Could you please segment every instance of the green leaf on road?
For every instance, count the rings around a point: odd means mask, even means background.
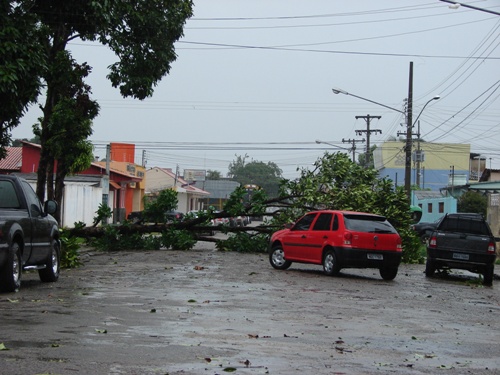
[[[0,351],[5,350],[9,350],[5,345],[4,343],[0,343]]]

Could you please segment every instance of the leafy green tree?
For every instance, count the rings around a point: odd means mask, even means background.
[[[78,70],[78,64],[72,64],[71,54],[67,51],[68,42],[78,38],[83,41],[99,42],[109,47],[119,59],[109,67],[110,71],[108,77],[113,87],[118,88],[123,97],[132,97],[141,100],[151,96],[157,83],[170,71],[172,62],[176,59],[174,44],[183,34],[183,28],[187,19],[192,16],[193,0],[139,0],[135,1],[111,0],[100,1],[88,0],[72,1],[54,0],[50,1],[36,0],[0,0],[10,28],[7,35],[12,35],[16,46],[20,46],[19,57],[9,55],[9,62],[14,66],[9,70],[3,68],[1,79],[1,93],[14,81],[16,72],[23,72],[24,68],[29,74],[19,76],[21,90],[11,85],[18,99],[8,101],[17,104],[12,108],[8,108],[9,117],[1,118],[2,130],[0,142],[6,143],[5,134],[16,122],[28,103],[35,101],[40,80],[44,82],[46,89],[45,102],[41,107],[43,115],[40,125],[41,154],[38,172],[37,195],[44,200],[47,178],[56,157],[52,152],[55,148],[48,145],[55,133],[51,127],[54,123],[51,118],[56,110],[60,110],[60,103],[70,98],[65,81],[67,77],[67,66],[72,65]],[[6,50],[6,43],[2,40],[2,47]]]
[[[165,223],[166,219],[165,213],[169,211],[174,211],[177,207],[178,201],[177,192],[172,189],[166,189],[159,192],[158,196],[154,197],[144,197],[145,204],[145,208],[143,213],[145,222],[161,223]]]
[[[367,164],[366,157],[366,152],[359,155],[358,158],[358,163],[363,166],[367,166],[368,168],[372,168],[374,167],[374,163],[373,154],[377,147],[377,145],[372,145],[370,148],[369,157],[369,161]]]
[[[259,161],[246,162],[248,155],[243,156],[239,156],[229,165],[228,169],[229,173],[227,174],[242,185],[251,184],[256,185],[263,189],[269,197],[276,197],[278,194],[279,188],[282,178],[282,171],[275,162],[270,162],[266,163]]]
[[[281,199],[288,204],[280,209],[276,218],[276,223],[283,223],[293,221],[306,212],[315,209],[338,209],[376,213],[385,216],[398,231],[402,238],[403,244],[403,261],[415,263],[422,261],[419,251],[419,240],[410,229],[411,221],[410,209],[404,189],[400,187],[395,188],[393,182],[384,178],[378,178],[376,170],[352,162],[346,154],[340,153],[329,154],[325,153],[323,157],[314,163],[314,169],[310,170],[305,168],[301,170],[301,176],[297,179],[284,182],[281,188]]]
[[[484,195],[478,192],[473,191],[469,190],[462,195],[458,200],[457,205],[457,212],[477,213],[481,214],[486,217],[487,211],[487,196]]]
[[[93,147],[88,138],[92,133],[92,120],[98,115],[99,107],[96,101],[90,99],[90,87],[83,82],[90,72],[90,67],[86,64],[79,65],[69,57],[67,51],[62,51],[57,68],[58,73],[64,78],[60,84],[60,90],[63,94],[59,101],[53,108],[51,116],[41,120],[42,124],[45,120],[45,129],[39,124],[34,124],[34,133],[41,137],[43,132],[50,133],[45,143],[45,152],[44,157],[49,158],[47,178],[47,195],[54,198],[58,203],[62,201],[65,177],[69,174],[75,174],[88,168],[93,160]],[[57,162],[57,170],[55,174],[55,185],[53,179],[54,174],[53,168],[55,159]],[[59,209],[55,216],[56,220],[60,218],[60,204]]]
[[[220,180],[222,176],[220,171],[212,170],[208,170],[207,172],[206,179],[209,180]]]
[[[11,138],[11,130],[18,125],[21,118],[30,104],[35,103],[41,88],[40,72],[44,66],[43,48],[39,36],[39,31],[36,25],[37,17],[28,12],[29,2],[0,0],[0,54],[1,58],[0,71],[0,159],[6,156],[5,146],[9,146]]]

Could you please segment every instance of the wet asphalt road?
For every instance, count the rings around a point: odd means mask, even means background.
[[[191,251],[161,251],[104,253],[89,251],[84,254],[85,266],[72,270],[63,270],[60,280],[53,284],[41,284],[36,273],[25,274],[21,291],[10,294],[0,294],[1,326],[0,349],[0,374],[350,374],[500,374],[500,294],[497,280],[492,287],[482,287],[471,274],[432,279],[425,279],[422,265],[402,265],[396,279],[391,282],[382,281],[377,270],[346,270],[338,277],[328,277],[322,274],[320,266],[294,264],[287,272],[272,269],[265,254],[220,253],[203,244]]]

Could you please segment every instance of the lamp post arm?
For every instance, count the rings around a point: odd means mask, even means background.
[[[382,106],[389,109],[396,111],[404,115],[406,115],[407,114],[403,111],[386,105],[369,99],[355,95],[339,89],[332,89],[332,90],[334,94],[338,94],[341,93],[346,95],[355,97],[359,99],[367,101],[377,105]]]
[[[480,11],[485,12],[496,15],[500,15],[500,13],[488,9],[482,8],[481,8],[466,4],[455,1],[447,0],[440,0],[440,1],[452,4],[452,5],[456,5],[457,4],[464,7]]]
[[[416,124],[419,118],[428,104],[431,102],[440,98],[439,96],[436,96],[427,101],[419,113],[417,117],[414,122],[413,121],[412,127]]]

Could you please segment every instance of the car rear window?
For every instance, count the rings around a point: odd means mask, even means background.
[[[476,220],[470,217],[465,218],[455,217],[448,217],[444,219],[439,228],[441,231],[450,232],[457,232],[473,234],[484,235],[491,235],[491,231],[485,221],[481,220]]]
[[[20,207],[19,201],[13,184],[9,181],[0,181],[0,208],[12,208],[16,209]]]
[[[346,229],[359,232],[378,233],[390,233],[397,234],[397,232],[393,226],[387,221],[385,217],[380,216],[351,214],[344,214],[344,221]]]

